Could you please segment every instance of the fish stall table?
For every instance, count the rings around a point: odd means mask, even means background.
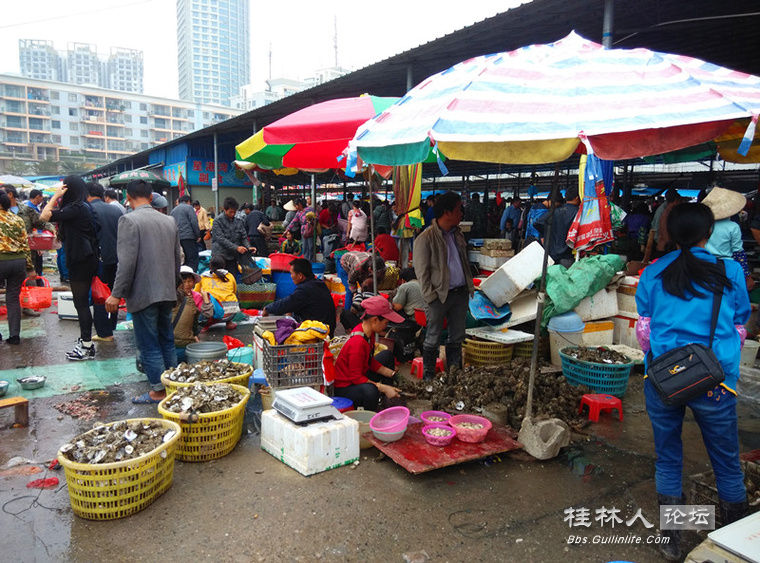
[[[367,432],[362,435],[379,450],[412,474],[419,474],[469,461],[473,461],[496,454],[522,448],[522,444],[516,441],[516,432],[505,426],[493,424],[484,441],[479,443],[466,443],[454,438],[449,445],[441,447],[428,444],[422,433],[423,423],[415,423],[409,425],[404,436],[395,442],[384,442],[376,438],[372,432]]]

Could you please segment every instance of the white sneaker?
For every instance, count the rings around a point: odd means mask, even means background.
[[[95,348],[93,343],[88,347],[83,345],[81,338],[78,338],[75,346],[73,350],[66,353],[66,357],[68,360],[77,361],[90,360],[95,358]]]

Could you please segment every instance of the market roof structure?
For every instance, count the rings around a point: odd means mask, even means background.
[[[209,143],[216,133],[220,143],[234,146],[262,127],[306,106],[333,98],[355,96],[368,93],[378,96],[400,96],[419,81],[470,57],[501,51],[507,51],[531,44],[552,42],[574,31],[594,41],[602,40],[604,0],[534,0],[328,82],[155,147],[118,160],[92,171],[92,175],[107,174],[147,165],[150,153],[182,143]],[[711,0],[638,0],[634,2],[614,2],[613,45],[617,47],[645,47],[654,50],[687,55],[755,75],[760,73],[760,10],[754,0],[732,0],[724,3]],[[452,162],[450,174],[466,173],[479,174],[497,171],[492,165],[474,165]]]

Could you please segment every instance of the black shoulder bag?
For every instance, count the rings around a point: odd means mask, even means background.
[[[681,406],[712,389],[724,381],[725,375],[722,367],[712,349],[713,341],[723,294],[722,290],[713,294],[713,302],[709,342],[708,346],[697,343],[688,344],[671,350],[654,359],[649,351],[647,375],[650,381],[654,386],[663,402],[669,406]],[[725,264],[720,258],[717,262],[724,273]]]

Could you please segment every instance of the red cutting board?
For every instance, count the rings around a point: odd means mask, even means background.
[[[488,433],[485,440],[479,443],[468,443],[460,441],[455,438],[448,446],[441,447],[428,444],[422,434],[423,422],[409,425],[405,434],[400,440],[388,443],[378,439],[370,432],[363,434],[375,447],[412,474],[417,474],[469,461],[480,459],[491,455],[522,448],[522,445],[513,438],[515,434],[513,430],[504,426],[494,425]]]

